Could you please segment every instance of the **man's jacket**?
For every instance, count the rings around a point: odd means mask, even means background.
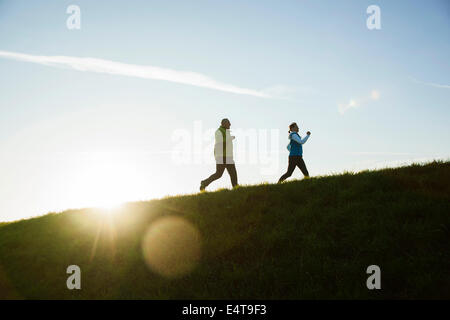
[[[230,130],[219,126],[215,133],[215,139],[214,154],[217,164],[234,164],[233,155],[233,146],[232,141],[234,137],[232,138],[230,134]]]

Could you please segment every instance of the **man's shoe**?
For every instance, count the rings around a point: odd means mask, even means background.
[[[203,181],[201,181],[200,187],[200,191],[204,191],[206,187],[207,186],[205,186]]]

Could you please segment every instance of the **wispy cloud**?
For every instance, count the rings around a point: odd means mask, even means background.
[[[343,114],[350,109],[355,108],[357,108],[371,100],[378,100],[380,97],[380,93],[379,91],[374,89],[371,92],[367,97],[360,99],[350,99],[349,103],[343,104],[344,103],[338,104],[338,109],[341,114]]]
[[[420,81],[414,78],[411,78],[412,81],[416,83],[421,84],[438,88],[441,88],[450,89],[450,85],[441,84],[426,82]]]
[[[5,51],[0,51],[0,57],[40,64],[48,66],[68,68],[80,71],[102,73],[149,79],[162,80],[201,87],[238,94],[249,95],[264,98],[273,98],[273,96],[266,92],[241,87],[217,81],[204,74],[187,71],[181,71],[164,68],[148,65],[140,65],[130,64],[108,60],[88,57],[54,56],[44,56]]]

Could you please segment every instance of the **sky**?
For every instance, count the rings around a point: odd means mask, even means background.
[[[197,192],[201,181],[214,172],[213,138],[222,118],[229,118],[235,141],[235,157],[239,181],[242,185],[276,181],[287,169],[287,126],[294,121],[299,124],[301,137],[309,130],[312,134],[304,148],[304,159],[311,176],[316,176],[450,158],[450,104],[450,3],[445,0],[415,1],[354,0],[342,1],[176,1],[0,0],[0,221],[9,221],[72,208],[115,205],[125,201],[135,201]],[[380,29],[368,29],[369,5],[380,7]],[[80,28],[70,29],[67,22],[74,12],[67,10],[73,4],[80,9]],[[231,187],[226,171],[221,179],[210,185],[209,190]],[[292,178],[303,178],[298,169]]]

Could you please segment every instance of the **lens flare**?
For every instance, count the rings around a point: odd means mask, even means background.
[[[146,232],[142,242],[142,248],[144,259],[151,270],[167,278],[176,278],[181,277],[191,272],[197,265],[200,259],[201,253],[201,237],[199,231],[191,223],[180,217],[171,216],[161,218],[152,223]]]

